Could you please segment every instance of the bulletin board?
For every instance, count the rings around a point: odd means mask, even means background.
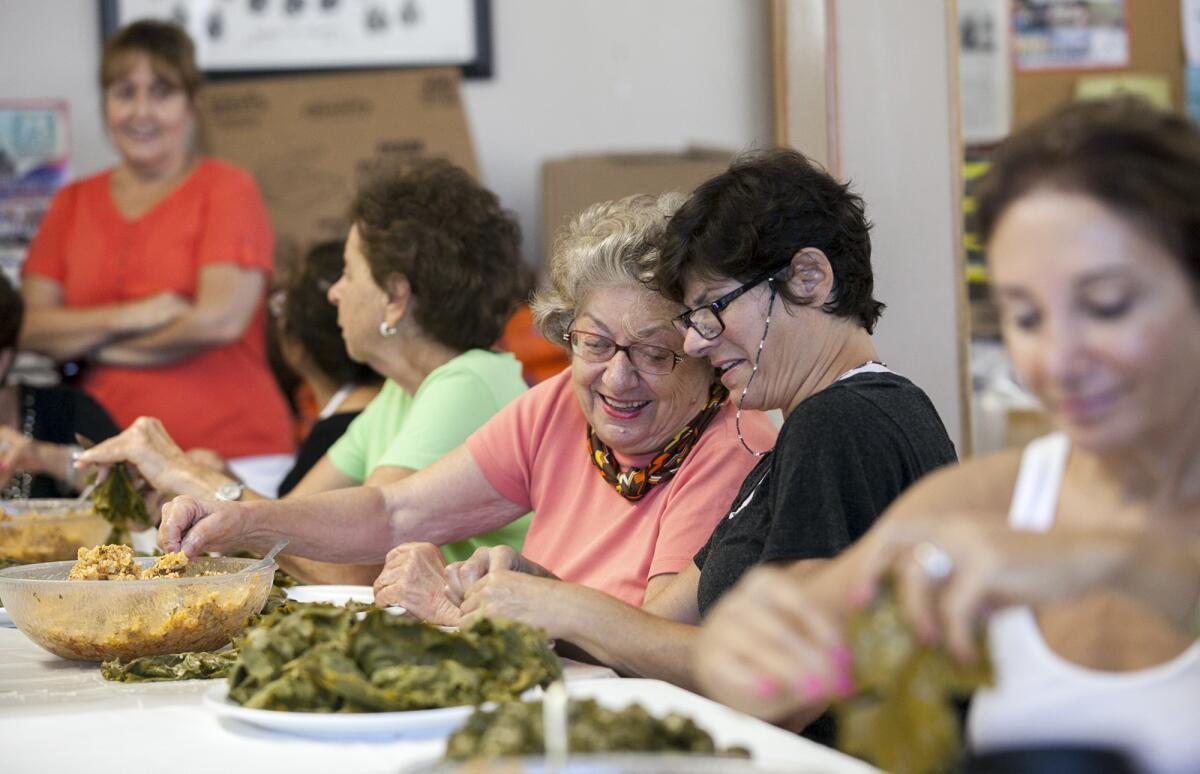
[[[1168,80],[1172,105],[1179,110],[1184,104],[1184,58],[1179,0],[1126,0],[1130,40],[1130,67],[1120,72],[1164,77]],[[1018,72],[1013,75],[1013,121],[1015,130],[1044,115],[1060,105],[1073,99],[1077,80],[1081,75],[1095,75],[1095,71]]]

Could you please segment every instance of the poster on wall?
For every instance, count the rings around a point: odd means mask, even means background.
[[[173,21],[185,29],[195,42],[198,65],[209,74],[257,73],[286,71],[460,65],[467,77],[491,76],[490,0],[225,0],[102,0],[102,30],[106,36],[120,26],[144,17]]]
[[[1014,0],[1012,5],[1016,68],[1021,71],[1118,69],[1129,66],[1130,48],[1127,13],[1124,0]]]
[[[1008,0],[958,0],[958,8],[960,39],[959,54],[960,113],[963,142],[969,145],[991,144],[1000,141],[1008,134],[1012,120],[1012,89],[1010,59],[1010,40],[1008,20]]]
[[[27,249],[54,194],[68,179],[69,163],[68,107],[64,101],[0,100],[0,268],[16,284]]]

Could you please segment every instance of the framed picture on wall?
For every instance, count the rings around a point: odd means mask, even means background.
[[[492,75],[490,0],[101,0],[102,33],[106,38],[120,26],[141,18],[166,19],[180,24],[195,41],[198,63],[205,73],[215,78],[288,72],[458,65],[466,77],[486,78]]]

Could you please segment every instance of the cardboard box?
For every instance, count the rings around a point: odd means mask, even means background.
[[[278,269],[285,270],[315,242],[346,237],[345,213],[358,183],[381,164],[416,157],[445,157],[477,176],[477,167],[459,94],[459,71],[453,67],[424,70],[386,71],[270,78],[213,83],[206,87],[200,111],[202,144],[209,153],[248,169],[257,179],[276,230]]]
[[[543,188],[541,266],[545,267],[557,232],[572,217],[592,204],[639,193],[657,194],[674,190],[688,193],[705,180],[726,170],[734,154],[730,150],[690,149],[682,153],[650,153],[583,155],[548,161],[542,167]]]

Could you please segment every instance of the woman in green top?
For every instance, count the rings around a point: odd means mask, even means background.
[[[329,291],[350,356],[388,377],[382,391],[290,493],[289,498],[357,485],[377,485],[401,480],[453,450],[503,406],[525,390],[519,363],[509,354],[489,350],[530,285],[529,274],[519,252],[519,226],[494,195],[447,161],[417,162],[370,182],[357,193],[351,208],[343,276]],[[122,434],[86,452],[80,464],[131,462],[157,490],[212,499],[265,499],[226,474],[189,460],[154,419],[141,418]],[[306,582],[371,584],[379,569],[378,565],[340,565],[281,556],[283,567]],[[508,544],[520,551],[528,517],[499,530],[442,547],[448,560],[465,559],[480,545]]]

